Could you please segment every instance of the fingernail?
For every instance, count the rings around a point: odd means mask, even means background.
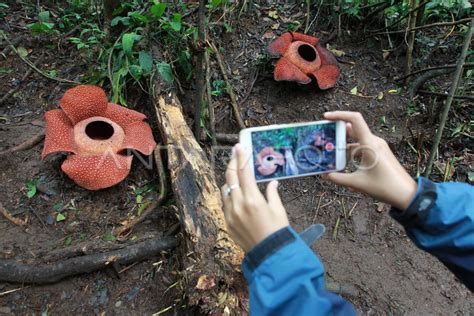
[[[278,188],[279,184],[279,182],[277,181],[275,181],[275,188]]]

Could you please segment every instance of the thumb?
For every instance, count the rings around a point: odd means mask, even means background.
[[[267,185],[266,192],[266,197],[269,205],[272,210],[283,209],[284,209],[283,205],[278,192],[278,181],[272,181]]]
[[[338,185],[354,188],[358,188],[358,176],[354,173],[343,173],[335,172],[333,173],[325,174],[324,178],[329,180],[334,183]]]

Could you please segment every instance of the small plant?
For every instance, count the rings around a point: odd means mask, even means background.
[[[33,198],[36,195],[37,191],[38,180],[32,179],[33,180],[28,180],[26,184],[26,190],[27,190],[26,194],[29,199]]]
[[[47,33],[45,34],[53,33],[55,32],[54,27],[54,23],[50,23],[50,12],[48,11],[43,11],[38,14],[38,22],[32,23],[33,24],[28,24],[27,27],[32,31],[32,35],[34,36],[38,36]]]

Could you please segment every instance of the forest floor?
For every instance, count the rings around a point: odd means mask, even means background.
[[[339,58],[342,75],[336,87],[327,91],[318,91],[313,85],[305,86],[273,81],[271,64],[257,65],[270,40],[281,32],[267,15],[268,9],[230,21],[235,31],[213,39],[224,49],[222,53],[232,75],[231,82],[241,100],[248,96],[241,106],[243,117],[248,126],[320,120],[324,112],[330,110],[360,111],[374,133],[386,139],[395,154],[412,175],[417,174],[417,150],[426,153],[433,137],[442,99],[420,98],[413,104],[406,92],[393,78],[402,75],[404,62],[402,57],[383,58],[384,42],[374,38],[344,34],[330,42],[331,47],[346,53]],[[280,181],[280,192],[292,225],[299,232],[313,223],[323,223],[327,229],[326,234],[312,247],[324,264],[328,281],[355,286],[358,292],[356,296],[346,296],[362,314],[449,314],[466,315],[474,313],[474,298],[437,259],[416,248],[399,225],[388,216],[389,207],[361,194],[349,191],[316,177]],[[17,218],[29,217],[26,227],[18,227],[0,216],[0,258],[12,258],[32,262],[50,251],[92,240],[107,239],[121,222],[137,211],[136,189],[157,183],[156,175],[135,160],[130,174],[125,181],[109,189],[93,192],[79,188],[60,171],[63,154],[41,161],[42,144],[29,150],[2,157],[0,164],[0,202]],[[102,271],[69,278],[52,285],[28,285],[0,283],[0,314],[19,314],[38,315],[46,311],[52,314],[146,314],[166,310],[163,315],[189,313],[179,287],[179,259],[176,251],[168,251],[147,260],[122,269],[117,273]],[[33,72],[24,83],[19,80],[30,68],[11,51],[6,57],[0,57],[0,96],[19,84],[19,90],[0,107],[0,150],[6,149],[32,137],[44,128],[44,112],[58,107],[57,101],[68,87]],[[27,48],[29,58],[44,70],[56,69],[58,77],[74,80],[86,70],[91,61],[59,36],[53,45],[46,45],[31,36],[21,19],[22,14],[13,7],[7,17],[14,26],[9,32],[9,38],[22,38],[18,45]],[[443,139],[433,179],[442,180],[444,167],[453,157],[457,157],[450,180],[466,181],[473,169],[473,145],[469,138],[460,137]],[[162,207],[132,232],[135,240],[172,231],[178,221],[175,208],[171,205]],[[217,128],[219,132],[238,133],[226,97],[215,99]],[[472,102],[458,101],[451,115],[448,129],[473,118]],[[147,95],[141,95],[132,102],[134,109],[146,113],[157,140],[159,135],[150,99]],[[222,146],[214,158],[218,185],[222,185],[226,159],[230,149]],[[456,57],[456,48],[436,53],[434,59],[438,64],[451,63]],[[193,106],[194,89],[185,85],[186,95],[180,95],[184,108]],[[36,196],[28,199],[26,184],[34,179],[38,181]],[[212,75],[216,80],[220,75],[217,64],[212,63]],[[145,200],[151,200],[158,195],[153,190],[143,194]],[[298,8],[280,14],[296,19]],[[318,30],[315,34],[325,40],[330,31]],[[337,218],[341,218],[337,235],[334,231]],[[65,220],[57,221],[58,211],[65,215]],[[355,86],[361,95],[350,93]],[[420,135],[424,135],[424,141],[417,145]],[[9,294],[3,294],[13,289],[19,289]]]

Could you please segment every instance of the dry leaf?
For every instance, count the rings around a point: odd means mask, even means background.
[[[198,280],[196,287],[197,289],[202,290],[207,290],[212,288],[216,285],[215,282],[214,278],[210,277],[209,277],[206,275],[201,275]]]
[[[346,53],[344,51],[333,48],[328,44],[327,43],[326,48],[330,51],[337,57],[341,57],[345,55]]]
[[[271,28],[275,30],[279,28],[280,26],[280,24],[278,23],[276,23],[272,25]]]
[[[262,37],[262,39],[270,39],[275,37],[275,36],[274,32],[270,31],[269,31],[265,33],[264,33]]]
[[[268,12],[268,16],[271,18],[276,19],[279,17],[278,14],[277,10],[272,10]]]
[[[388,50],[383,50],[383,59],[386,60],[389,58],[391,52]]]

